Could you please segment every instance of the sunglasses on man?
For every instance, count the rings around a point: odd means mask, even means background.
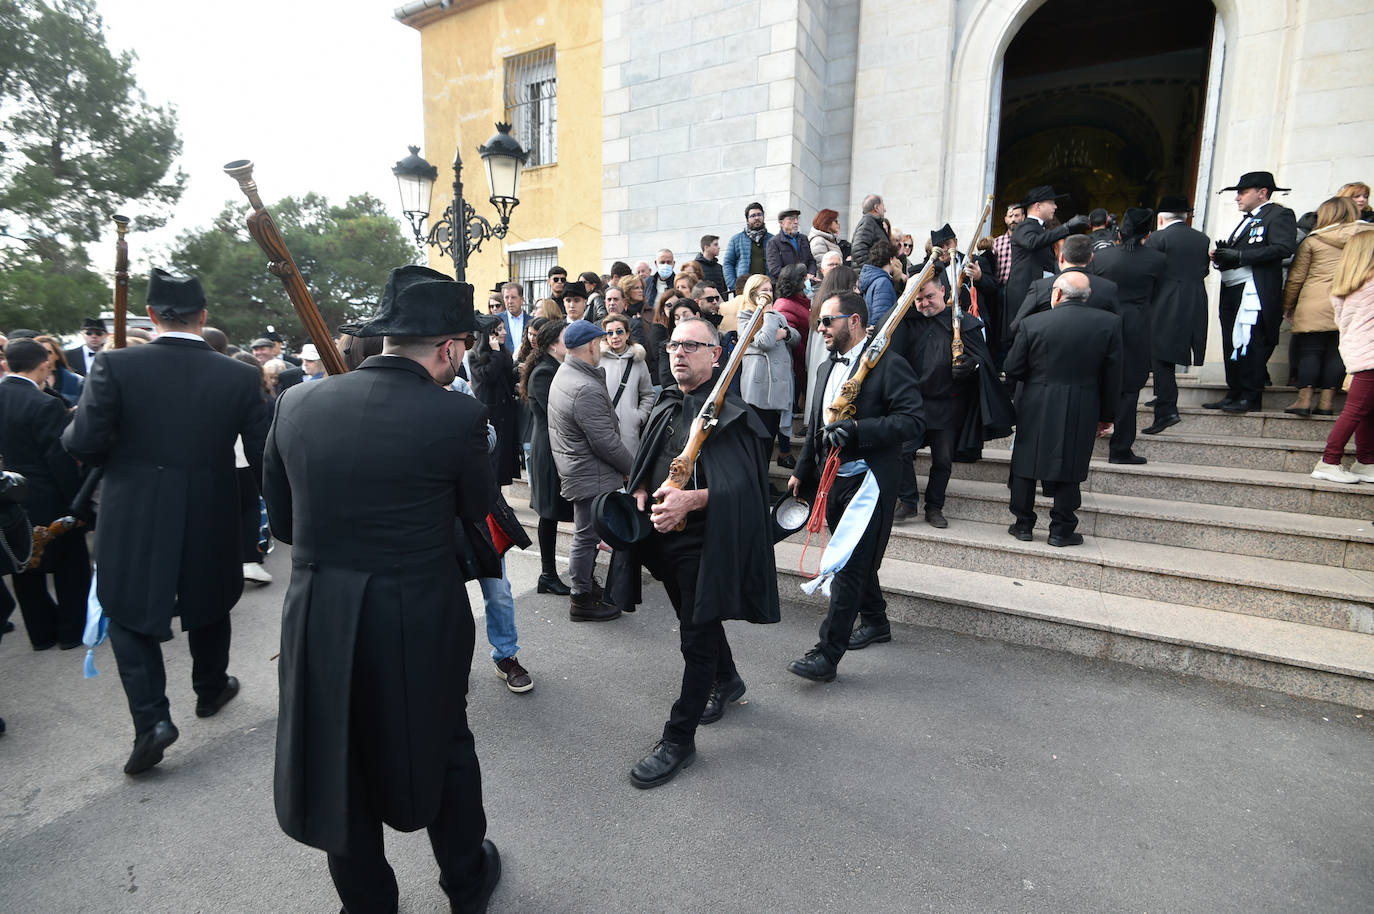
[[[718,295],[707,295],[709,296],[704,296],[702,300],[706,302],[719,302],[723,299]]]
[[[818,325],[825,328],[829,328],[835,321],[846,321],[850,317],[856,315],[823,315],[818,317]]]

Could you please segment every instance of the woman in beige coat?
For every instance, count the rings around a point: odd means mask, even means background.
[[[1296,415],[1331,415],[1335,391],[1340,388],[1346,373],[1338,348],[1339,335],[1331,302],[1332,282],[1339,261],[1349,239],[1358,233],[1374,229],[1374,225],[1359,221],[1359,210],[1352,199],[1333,196],[1318,207],[1316,226],[1299,247],[1292,262],[1284,292],[1284,317],[1292,323],[1299,398],[1285,412]],[[1321,391],[1314,409],[1313,390]]]

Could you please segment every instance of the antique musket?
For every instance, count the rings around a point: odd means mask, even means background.
[[[22,566],[21,571],[30,571],[37,568],[41,561],[46,546],[59,537],[73,530],[84,528],[95,489],[103,474],[103,465],[90,470],[69,507],[69,514],[59,518],[44,526],[33,526],[33,542],[29,560]]]
[[[115,284],[113,303],[114,315],[113,348],[125,348],[127,344],[127,312],[129,279],[128,268],[128,246],[125,237],[130,219],[125,216],[117,214],[111,216],[117,230],[116,251]]]
[[[236,180],[254,210],[245,220],[250,235],[268,257],[268,270],[280,279],[308,337],[315,343],[327,373],[331,375],[343,374],[347,369],[342,356],[332,343],[333,335],[328,329],[271,215],[263,204],[252,176],[254,166],[251,160],[236,160],[224,165],[224,172]]]
[[[762,325],[765,314],[769,312],[771,303],[770,299],[759,305],[742,335],[737,342],[710,395],[693,421],[691,432],[681,453],[672,460],[668,476],[659,488],[669,487],[681,490],[686,485],[692,474],[701,449],[707,438],[719,421],[719,414],[732,381],[741,366],[745,351]],[[681,530],[685,525],[685,520],[674,529]]]
[[[951,356],[954,361],[963,356],[964,350],[961,334],[963,311],[960,305],[960,294],[964,288],[971,287],[973,281],[967,272],[968,263],[952,295],[952,315],[953,337],[951,345]],[[994,195],[988,194],[985,206],[973,233],[973,242],[966,247],[970,263],[982,239],[982,232],[991,215],[994,199]]]

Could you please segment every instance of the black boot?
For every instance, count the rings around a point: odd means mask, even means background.
[[[571,588],[565,583],[553,572],[547,572],[540,575],[537,584],[537,594],[551,594],[561,596],[567,596],[571,594]]]

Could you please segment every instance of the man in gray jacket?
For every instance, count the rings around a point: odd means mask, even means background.
[[[579,320],[571,322],[562,335],[567,354],[550,387],[548,416],[551,451],[561,479],[561,494],[574,504],[574,531],[570,554],[571,595],[570,618],[574,621],[606,621],[620,616],[620,609],[603,601],[604,592],[594,578],[598,539],[593,523],[592,501],[596,496],[622,487],[632,466],[633,456],[621,442],[618,420],[607,389],[604,371],[598,367],[600,356],[599,338],[606,332],[591,322]]]

